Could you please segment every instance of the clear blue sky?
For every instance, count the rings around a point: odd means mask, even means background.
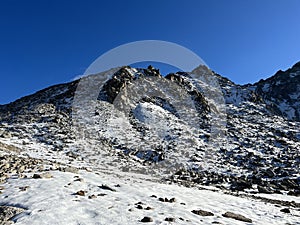
[[[1,0],[0,5],[0,67],[1,71],[0,94],[0,104],[8,103],[22,96],[27,95],[50,85],[69,81],[77,75],[83,74],[86,68],[99,56],[112,48],[125,43],[140,40],[161,40],[173,42],[185,46],[199,55],[209,66],[213,70],[240,84],[257,81],[273,74],[280,69],[286,69],[300,60],[300,0],[194,0],[180,1],[172,0],[102,1],[76,0],[72,1],[62,0]]]

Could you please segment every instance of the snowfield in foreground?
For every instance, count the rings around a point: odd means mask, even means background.
[[[153,221],[145,224],[246,224],[300,224],[300,210],[291,208],[291,213],[285,213],[281,211],[284,207],[248,198],[237,197],[212,190],[203,190],[174,185],[163,184],[147,177],[129,173],[115,174],[89,172],[81,170],[78,174],[74,173],[55,171],[49,172],[54,176],[50,178],[33,179],[32,174],[28,174],[28,178],[11,178],[4,185],[4,189],[0,201],[6,205],[24,208],[24,212],[16,216],[13,220],[18,224],[66,224],[70,225],[75,224],[143,224],[143,219]],[[253,221],[245,222],[222,216],[227,212],[237,213]],[[204,210],[197,214],[197,210]]]

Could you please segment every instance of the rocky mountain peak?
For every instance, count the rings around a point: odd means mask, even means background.
[[[135,80],[139,79],[142,77],[155,77],[162,78],[162,76],[159,71],[159,70],[154,68],[153,66],[149,65],[147,69],[137,69],[126,66],[119,69],[104,85],[100,91],[99,95],[99,99],[113,103],[116,97],[120,92],[124,88]]]
[[[187,92],[191,97],[195,103],[196,107],[200,113],[209,111],[209,107],[207,102],[202,92],[198,90],[193,83],[189,74],[184,72],[171,73],[165,76],[165,77],[160,74],[159,70],[150,65],[149,65],[147,69],[139,68],[132,68],[128,66],[123,67],[119,70],[105,83],[100,91],[98,99],[112,103],[114,102],[117,96],[121,94],[121,92],[125,90],[135,83],[138,85],[143,85],[137,81],[149,78],[147,82],[152,83],[153,89],[160,89],[160,86],[168,85],[171,83],[175,83],[172,85],[177,85]],[[159,94],[159,92],[155,93],[145,93],[145,96],[140,96],[140,100],[152,102],[157,102],[157,99],[161,99],[160,101],[168,102],[168,100],[158,96],[155,96],[155,94]],[[144,93],[136,92],[141,95]],[[176,92],[176,89],[172,90]]]
[[[260,95],[266,104],[268,109],[274,113],[283,116],[289,120],[293,120],[300,121],[300,68],[300,61],[291,68],[285,71],[279,71],[273,76],[265,80],[262,80],[255,84],[257,94]]]

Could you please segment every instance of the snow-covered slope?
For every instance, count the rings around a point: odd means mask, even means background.
[[[3,183],[0,205],[23,208],[24,212],[12,219],[20,224],[139,224],[145,215],[155,220],[151,224],[168,224],[167,217],[176,224],[209,224],[213,223],[236,224],[245,223],[221,215],[228,211],[238,213],[252,219],[253,224],[299,224],[300,181],[299,166],[300,133],[299,124],[300,100],[298,95],[300,83],[299,78],[300,70],[299,63],[287,71],[278,73],[270,78],[252,85],[239,86],[229,80],[202,67],[197,68],[191,73],[180,72],[162,77],[156,68],[138,69],[127,67],[118,68],[99,75],[92,75],[70,83],[53,86],[7,105],[0,106],[0,139],[1,161],[0,177]],[[158,201],[158,197],[177,198],[175,203]],[[200,209],[211,212],[213,216],[202,217],[203,212],[191,212]],[[46,171],[51,173],[40,179],[33,179],[35,173],[43,175]],[[102,183],[117,190],[103,190]],[[271,199],[264,199],[259,195],[269,193]],[[199,72],[207,74],[199,79],[194,76]],[[215,190],[202,190],[204,186]],[[148,210],[136,208],[147,208],[153,208]],[[238,192],[238,196],[231,196]]]

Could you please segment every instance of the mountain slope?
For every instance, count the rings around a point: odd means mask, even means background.
[[[122,180],[127,176],[139,176],[138,180],[148,179],[154,182],[166,182],[178,185],[201,187],[201,185],[215,186],[218,190],[243,191],[248,194],[280,194],[285,197],[300,196],[300,176],[299,172],[300,158],[300,124],[299,120],[300,104],[299,94],[300,86],[300,66],[299,62],[286,72],[279,72],[270,78],[251,85],[238,85],[204,67],[196,68],[194,73],[199,72],[210,75],[197,80],[193,73],[178,72],[162,77],[158,70],[150,66],[146,69],[139,69],[124,67],[108,71],[104,74],[92,75],[73,82],[50,87],[6,105],[0,106],[0,147],[2,156],[1,180],[6,183],[7,188],[16,188],[13,180],[16,173],[21,178],[25,173],[31,176],[33,171],[37,173],[45,170],[76,171],[83,169],[97,173],[111,173],[114,181],[119,175]],[[24,168],[18,164],[14,167],[7,166],[6,155],[16,152],[20,158],[38,159],[42,160]],[[10,205],[9,201],[2,200],[4,205]],[[99,90],[99,82],[104,84]],[[12,164],[17,159],[9,159]],[[57,172],[56,176],[65,176]],[[218,80],[218,85],[212,85]]]
[[[123,167],[128,167],[128,161],[133,160],[132,169],[141,164],[135,165],[137,160],[141,162],[146,161],[151,162],[164,161],[168,156],[170,160],[167,170],[175,172],[183,167],[198,171],[204,171],[205,176],[200,175],[192,180],[202,183],[222,183],[226,180],[235,180],[241,176],[247,175],[246,179],[250,186],[254,184],[264,185],[261,180],[265,178],[272,182],[281,182],[283,178],[291,179],[299,185],[298,177],[299,165],[299,122],[277,115],[279,111],[273,108],[289,100],[295,88],[289,88],[290,92],[279,98],[270,103],[272,94],[267,92],[266,85],[273,91],[282,88],[278,83],[283,82],[283,76],[289,77],[284,81],[291,84],[298,79],[299,70],[297,64],[293,68],[283,73],[279,72],[268,80],[259,82],[253,85],[239,86],[220,76],[214,75],[218,78],[226,103],[227,116],[226,135],[217,140],[219,147],[210,139],[211,131],[210,113],[212,109],[204,92],[197,88],[187,73],[170,74],[165,78],[160,75],[158,70],[150,67],[146,69],[133,69],[129,67],[125,67],[112,74],[102,88],[95,104],[89,102],[78,110],[92,111],[85,118],[84,127],[74,126],[75,117],[73,100],[78,82],[54,86],[0,108],[2,124],[2,137],[16,138],[20,148],[27,144],[37,143],[42,145],[47,149],[65,152],[73,151],[77,154],[82,155],[92,153],[82,150],[96,146],[95,151],[99,150],[121,155],[125,159]],[[173,96],[157,97],[162,93],[158,91],[151,95],[144,93],[150,90],[155,90],[158,82],[160,90],[171,83],[175,83],[177,89],[191,98],[194,105],[186,106],[173,101],[176,107],[167,99],[175,99],[179,92],[174,93]],[[88,132],[89,146],[78,146],[78,135],[77,130]],[[130,93],[133,85],[137,86],[146,80],[147,90],[143,89]],[[119,100],[125,97],[130,109],[117,108],[125,105]],[[274,188],[278,191],[283,188],[281,184],[274,183]],[[296,112],[299,108],[297,99],[292,102]],[[207,154],[213,151],[213,159],[208,160]],[[178,111],[180,107],[184,109],[181,118]],[[215,180],[207,172],[216,174]],[[297,91],[299,82],[293,83]],[[180,163],[174,168],[173,162]],[[127,110],[125,116],[121,110]],[[189,125],[196,124],[196,128]],[[261,94],[262,89],[266,90]]]

